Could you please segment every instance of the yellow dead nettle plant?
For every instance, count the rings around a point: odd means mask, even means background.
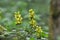
[[[30,25],[32,25],[33,28],[35,28],[36,34],[39,38],[40,37],[42,32],[43,32],[40,26],[37,26],[37,23],[35,19],[34,21],[34,14],[35,16],[33,9],[31,9],[30,8],[29,13]]]
[[[19,12],[15,12],[15,16],[16,22],[14,23],[18,24],[21,24],[22,22],[22,18],[20,12],[18,11]]]
[[[30,8],[29,13],[30,25],[32,25],[32,27],[36,26],[36,21],[34,19],[34,11],[35,10],[31,9]]]

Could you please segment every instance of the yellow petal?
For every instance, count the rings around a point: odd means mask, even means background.
[[[20,18],[16,18],[16,20],[20,20]]]

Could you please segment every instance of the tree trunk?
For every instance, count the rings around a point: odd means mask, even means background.
[[[51,11],[50,9],[50,23],[49,26],[50,24],[49,31],[49,40],[57,40],[58,35],[60,35],[60,0],[51,0],[50,7]]]

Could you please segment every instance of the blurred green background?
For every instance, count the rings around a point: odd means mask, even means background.
[[[13,28],[19,29],[19,28],[23,30],[25,30],[25,29],[29,30],[30,28],[28,21],[29,21],[29,18],[28,17],[29,17],[29,9],[33,9],[35,11],[35,19],[40,27],[41,25],[43,31],[48,33],[48,28],[49,26],[48,26],[48,19],[49,19],[49,6],[50,6],[50,0],[0,0],[0,25],[4,26],[6,28],[8,29],[8,31],[10,31],[13,30]],[[23,21],[22,24],[17,26],[17,25],[15,25],[14,21],[15,21],[15,18],[14,18],[14,12],[20,11],[23,18]],[[31,38],[31,40],[35,40],[35,39]],[[46,36],[46,35],[45,35]],[[22,40],[23,40],[23,39]],[[36,40],[37,40],[37,39]]]

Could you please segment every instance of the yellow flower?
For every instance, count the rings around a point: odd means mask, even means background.
[[[31,18],[31,17],[34,18],[34,13],[32,13],[28,16]]]
[[[29,15],[30,19],[33,18],[34,18],[34,13],[33,9],[30,9],[29,11]]]
[[[17,21],[21,19],[20,18],[16,18]]]
[[[33,10],[30,14],[29,12],[30,15],[34,15],[34,11]]]
[[[23,18],[21,16],[20,20],[21,22]]]
[[[29,12],[31,13],[33,10],[34,9],[30,9]]]
[[[36,24],[31,27],[35,28]]]
[[[17,14],[15,15],[20,14],[20,11],[14,13]]]
[[[36,35],[38,37],[40,37],[42,32],[42,31],[41,27],[37,26],[36,27],[35,31],[37,32]]]
[[[14,22],[17,24],[21,24],[23,22],[18,21]]]
[[[20,12],[18,11],[19,12],[15,12],[15,14],[16,24],[22,23],[22,18]]]
[[[15,18],[17,18],[21,17],[20,13],[19,15],[15,15]]]
[[[17,18],[21,17],[21,16],[20,12],[15,12],[15,18]]]
[[[17,21],[17,23],[22,23],[19,21]]]
[[[39,28],[41,32],[43,32],[40,26]]]
[[[30,22],[30,25],[35,26],[36,24],[36,22],[33,18]]]
[[[36,26],[36,30],[35,31],[39,33],[43,32],[42,31],[41,27]]]
[[[36,33],[36,36],[39,37],[40,37],[40,33]]]

